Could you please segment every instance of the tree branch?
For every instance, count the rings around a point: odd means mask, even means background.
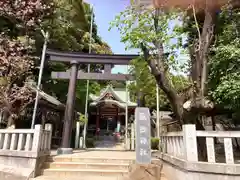
[[[215,3],[208,0],[206,0],[205,14],[205,18],[202,32],[201,39],[201,44],[199,54],[199,60],[200,60],[202,65],[201,72],[201,93],[200,93],[202,97],[206,94],[206,90],[208,71],[208,55],[209,49],[213,39],[214,28],[215,24],[216,14],[214,7],[215,7]]]
[[[194,4],[192,6],[194,19],[195,23],[198,33],[199,47],[201,44],[201,35],[199,26],[196,16],[196,12]]]
[[[162,58],[159,56],[158,62],[160,66],[160,69],[157,68],[157,63],[156,65],[154,57],[151,57],[151,56],[148,49],[142,44],[141,43],[141,48],[143,52],[145,61],[146,61],[151,69],[153,75],[154,75],[157,82],[159,86],[164,92],[168,98],[171,104],[172,108],[177,120],[182,124],[184,123],[183,118],[183,106],[182,108],[183,103],[182,98],[178,96],[178,95],[174,88],[171,86],[169,81],[166,76],[164,68],[160,62],[162,62],[163,61],[159,59]]]

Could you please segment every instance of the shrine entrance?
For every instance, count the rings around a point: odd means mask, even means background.
[[[131,76],[127,74],[111,74],[111,68],[115,65],[128,65],[131,60],[137,58],[137,55],[108,55],[96,54],[74,53],[66,53],[47,50],[48,61],[54,61],[61,62],[70,64],[71,68],[65,72],[52,72],[52,79],[70,79],[69,85],[66,105],[64,117],[64,125],[63,129],[62,138],[61,148],[58,149],[58,154],[70,154],[74,152],[70,146],[74,117],[74,113],[76,93],[76,85],[77,79],[94,80],[109,80],[126,81],[133,80]],[[96,121],[96,126],[95,131],[96,135],[99,135],[101,131],[100,126],[100,119],[108,118],[112,118],[114,116],[102,115],[100,116],[101,109],[100,108],[102,103],[109,105],[108,101],[100,101],[95,105]],[[91,72],[87,73],[79,69],[79,64],[100,64],[104,65],[104,69],[103,73]],[[102,120],[102,122],[107,122],[107,126],[101,125],[113,130],[115,127],[113,121],[108,120],[106,121]],[[125,110],[126,114],[125,115],[125,129],[127,129],[128,115],[128,110]],[[121,110],[120,106],[116,106],[119,111],[115,112],[118,118]],[[125,106],[128,106],[128,98],[125,102]],[[105,105],[105,109],[111,109],[106,107]],[[112,105],[117,102],[114,101]],[[124,102],[118,101],[122,104]],[[110,127],[111,124],[114,127]],[[127,136],[126,132],[125,134],[126,138]]]

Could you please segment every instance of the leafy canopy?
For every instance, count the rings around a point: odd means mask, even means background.
[[[187,68],[186,63],[181,57],[182,55],[186,53],[182,47],[186,35],[181,33],[182,25],[181,21],[183,15],[180,11],[172,9],[167,12],[160,11],[160,15],[156,15],[157,11],[152,8],[148,8],[131,5],[126,8],[125,10],[115,17],[115,20],[110,23],[110,31],[113,27],[117,27],[120,32],[121,36],[121,41],[126,44],[126,49],[141,48],[141,44],[142,44],[149,49],[150,53],[154,56],[158,54],[157,42],[162,42],[164,47],[165,61],[166,68],[168,68],[173,71],[185,72]]]
[[[209,82],[210,90],[210,94],[217,104],[224,106],[224,107],[232,110],[236,110],[240,108],[240,58],[239,60],[240,54],[240,37],[239,33],[240,33],[239,29],[240,23],[239,24],[240,18],[240,9],[231,10],[227,9],[223,9],[219,17],[218,21],[219,27],[217,28],[216,41],[215,45],[211,49],[210,67]]]

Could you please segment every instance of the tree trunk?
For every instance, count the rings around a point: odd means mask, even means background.
[[[206,138],[204,137],[198,137],[197,139],[198,153],[198,157],[199,161],[207,161],[207,155],[206,142]],[[201,122],[200,123],[199,119],[197,119],[196,126],[196,130],[204,131],[205,129]]]
[[[216,125],[215,116],[213,115],[211,116],[212,124],[212,130],[215,131],[216,131]],[[217,139],[218,138],[214,137],[214,144],[217,144]]]
[[[11,128],[15,129],[15,122],[14,118],[10,115],[8,118],[7,128]]]

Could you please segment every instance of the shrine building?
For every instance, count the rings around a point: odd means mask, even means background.
[[[90,103],[88,123],[88,134],[93,134],[95,133],[99,135],[105,135],[105,133],[120,132],[121,130],[125,130],[125,123],[127,119],[127,123],[130,116],[134,114],[135,108],[137,107],[137,103],[133,102],[130,101],[130,96],[129,92],[126,91],[126,89],[117,89],[119,88],[114,89],[111,85],[109,85],[104,89],[102,89],[99,96],[98,96],[91,94],[90,97]],[[127,118],[126,116],[127,113]]]

